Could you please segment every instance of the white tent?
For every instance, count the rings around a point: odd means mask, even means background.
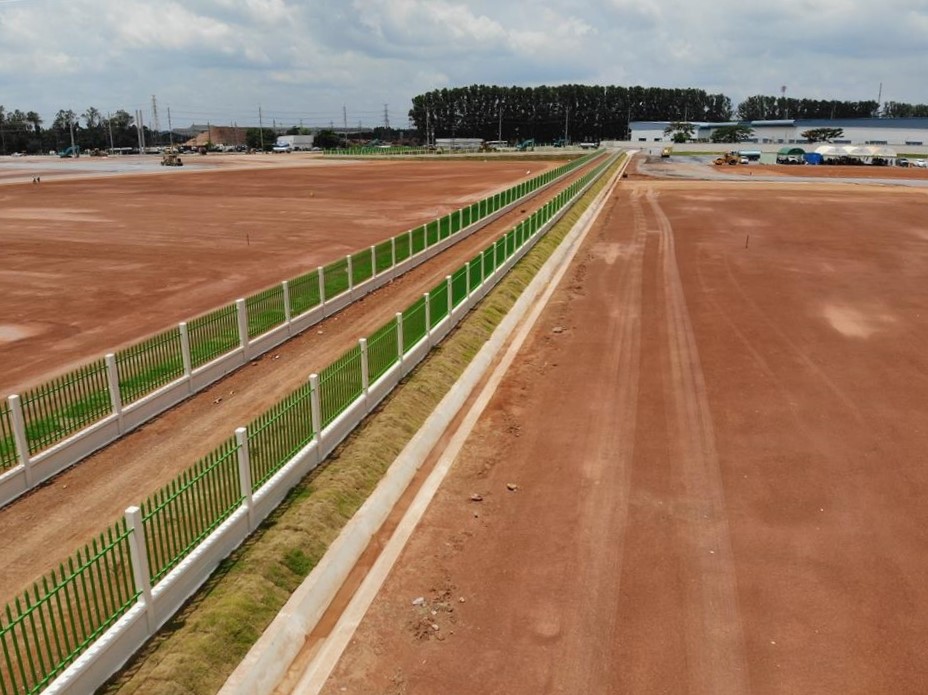
[[[872,163],[875,158],[891,161],[897,157],[897,153],[889,147],[877,145],[866,145],[860,146],[825,144],[816,148],[815,152],[822,155],[826,159],[836,159],[846,157],[851,157],[867,163]]]

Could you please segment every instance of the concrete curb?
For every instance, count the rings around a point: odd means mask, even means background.
[[[489,369],[497,354],[511,337],[562,266],[571,259],[583,235],[600,211],[606,197],[612,190],[630,160],[630,155],[608,184],[536,275],[456,383],[441,401],[419,431],[407,445],[370,496],[333,542],[320,562],[296,591],[219,691],[221,695],[270,695],[285,677],[290,665],[374,535],[387,517],[420,467]]]

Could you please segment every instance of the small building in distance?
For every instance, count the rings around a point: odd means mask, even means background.
[[[791,119],[717,123],[689,121],[695,127],[692,140],[709,141],[714,130],[724,126],[743,125],[753,129],[753,135],[746,141],[757,144],[801,144],[809,142],[801,134],[806,131],[824,128],[839,128],[843,130],[842,137],[832,140],[833,144],[888,146],[928,146],[928,118],[913,118],[808,119]],[[633,121],[630,125],[632,142],[670,142],[672,136],[664,133],[671,121]]]

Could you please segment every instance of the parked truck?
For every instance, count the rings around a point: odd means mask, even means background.
[[[309,151],[313,148],[314,135],[285,135],[278,136],[273,147],[273,152]]]

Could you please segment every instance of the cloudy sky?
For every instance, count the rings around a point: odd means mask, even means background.
[[[346,110],[348,124],[382,125],[386,103],[391,126],[405,126],[412,96],[432,89],[477,83],[530,86],[568,83],[692,87],[728,94],[734,102],[753,94],[776,94],[786,84],[788,97],[876,99],[882,82],[882,99],[928,104],[928,2],[924,0],[718,0],[702,3],[689,0],[183,0],[0,0],[0,103],[8,109],[37,110],[49,124],[58,109],[143,110],[150,122],[151,97],[156,94],[162,128],[170,108],[174,127],[196,122],[256,124],[260,105],[266,123],[317,125],[340,124]]]

